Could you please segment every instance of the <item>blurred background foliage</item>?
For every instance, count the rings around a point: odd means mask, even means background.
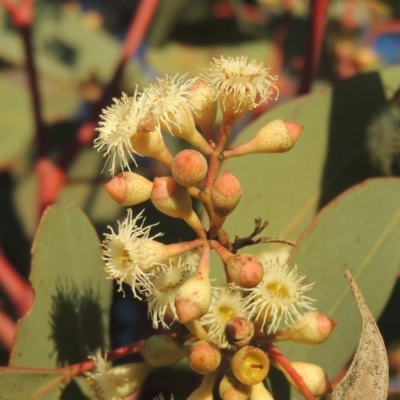
[[[380,171],[370,165],[364,146],[365,128],[374,116],[398,90],[400,85],[400,68],[394,67],[378,73],[384,67],[400,63],[400,3],[396,0],[329,0],[320,61],[310,89],[314,94],[289,102],[298,95],[306,64],[313,0],[161,0],[138,50],[125,67],[119,83],[109,98],[120,95],[121,91],[131,94],[137,84],[141,88],[158,76],[187,72],[192,75],[207,67],[212,57],[244,55],[270,66],[272,75],[279,75],[280,100],[260,107],[240,118],[235,133],[249,125],[239,142],[272,118],[287,118],[306,126],[304,134],[290,158],[269,161],[260,168],[257,160],[230,161],[229,167],[251,190],[258,181],[269,187],[252,206],[256,212],[261,212],[265,201],[270,201],[267,215],[248,215],[249,200],[231,223],[232,234],[249,234],[255,216],[267,217],[271,222],[271,235],[290,234],[295,240],[312,219],[316,212],[343,191],[367,178],[381,176]],[[122,42],[141,1],[130,0],[56,0],[36,0],[32,35],[49,157],[58,164],[78,129],[90,116],[117,67]],[[25,52],[20,35],[0,1],[0,219],[0,250],[23,278],[28,279],[30,268],[30,250],[38,222],[38,188],[34,165],[37,145],[30,93],[25,70]],[[110,177],[101,173],[104,159],[89,146],[82,147],[67,169],[67,178],[57,198],[57,204],[64,206],[75,203],[83,209],[101,237],[107,226],[123,215],[124,210],[109,198],[102,186]],[[152,329],[146,317],[147,307],[115,292],[110,314],[111,347],[117,347],[148,336]],[[392,296],[380,319],[380,327],[387,345],[391,349],[392,383],[398,390],[400,321],[397,315],[400,304],[400,286],[397,280]],[[147,221],[153,223],[160,221],[160,230],[166,233],[162,240],[169,242],[191,238],[193,234],[183,222],[174,220],[171,233],[171,219],[156,212],[150,203],[146,203]],[[157,381],[157,389],[146,384],[142,396],[149,399],[162,391],[167,394],[175,390],[168,374],[180,369],[180,365],[152,373],[151,383]],[[294,215],[300,202],[309,200],[319,189],[321,194],[308,209],[303,221],[293,229],[285,219],[292,208]],[[0,284],[0,309],[14,321],[19,317],[14,304]],[[166,172],[157,163],[144,158],[139,160],[139,170],[149,178]],[[193,387],[193,374],[190,380],[184,379],[188,372],[182,369],[181,390],[186,395]],[[0,365],[7,365],[9,349],[0,343]],[[169,140],[168,145],[174,154],[183,146],[178,140]],[[326,185],[332,175],[336,180],[333,185]]]

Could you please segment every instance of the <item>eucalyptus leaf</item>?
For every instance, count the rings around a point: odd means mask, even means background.
[[[352,362],[345,376],[336,386],[332,394],[332,400],[340,400],[344,399],[351,400],[386,400],[389,383],[389,371],[388,360],[384,343],[381,335],[373,317],[369,310],[357,285],[349,271],[345,271],[345,276],[350,286],[354,296],[362,318],[362,331],[358,346]]]
[[[35,294],[33,309],[18,323],[16,336],[10,359],[10,366],[21,367],[51,368],[69,365],[83,361],[98,348],[108,349],[109,308],[111,303],[111,283],[105,279],[99,241],[96,233],[84,213],[77,206],[63,207],[53,206],[46,210],[37,232],[33,247],[32,269],[30,278]],[[77,387],[75,391],[86,391]]]
[[[299,247],[292,252],[289,262],[291,266],[298,265],[299,274],[307,276],[308,282],[316,282],[309,295],[317,300],[316,306],[318,310],[336,321],[338,325],[327,341],[321,345],[302,345],[286,342],[279,343],[280,350],[291,360],[308,362],[322,366],[332,380],[349,359],[357,346],[361,323],[358,309],[348,287],[345,283],[342,276],[344,268],[350,271],[361,289],[374,317],[378,317],[387,301],[395,282],[400,262],[400,206],[398,200],[400,196],[400,178],[375,178],[364,182],[348,190],[328,205],[318,214],[299,240]]]
[[[61,386],[55,384],[62,381],[66,374],[66,372],[53,372],[41,370],[36,371],[25,368],[5,368],[0,367],[0,398],[4,400],[27,399],[25,400],[36,398],[42,400],[53,400],[59,398]]]

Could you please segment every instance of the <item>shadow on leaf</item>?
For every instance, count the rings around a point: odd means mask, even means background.
[[[50,338],[54,343],[54,350],[57,354],[57,365],[64,366],[78,363],[86,359],[89,354],[93,352],[98,348],[104,349],[105,345],[105,337],[106,333],[102,324],[102,310],[100,306],[99,293],[92,285],[87,283],[82,286],[81,291],[74,283],[58,281],[56,289],[56,295],[52,297],[52,307],[50,315],[50,324],[52,332]]]

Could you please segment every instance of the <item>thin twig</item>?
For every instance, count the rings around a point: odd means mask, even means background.
[[[255,227],[252,233],[246,237],[242,238],[235,236],[235,239],[231,246],[232,253],[236,253],[240,249],[244,247],[253,245],[261,243],[280,243],[289,245],[297,248],[297,243],[291,240],[283,239],[276,237],[271,237],[267,236],[263,237],[255,237],[258,235],[268,226],[268,221],[262,222],[261,218],[255,218]]]

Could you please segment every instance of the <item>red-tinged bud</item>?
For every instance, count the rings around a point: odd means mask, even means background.
[[[227,271],[230,277],[234,283],[243,288],[251,288],[256,287],[260,283],[263,278],[264,274],[264,269],[260,261],[254,256],[247,254],[236,254],[228,259],[226,263]]]
[[[213,86],[207,84],[199,79],[190,89],[190,93],[186,96],[192,104],[196,105],[193,115],[195,123],[203,130],[203,132],[208,131],[213,125],[215,121],[217,112],[217,105],[218,105],[216,92]]]
[[[170,169],[173,159],[172,155],[167,148],[164,142],[162,135],[156,130],[147,131],[148,124],[146,124],[146,128],[142,127],[143,130],[136,132],[136,134],[131,137],[130,141],[133,149],[140,155],[154,158],[159,161],[169,169]]]
[[[291,364],[292,366],[300,376],[312,394],[317,397],[322,396],[332,391],[331,385],[325,372],[320,366],[312,364],[301,362],[292,362]],[[292,386],[298,390],[297,386],[292,379],[284,369],[280,368],[285,375],[287,379]]]
[[[253,323],[241,317],[235,317],[231,319],[226,323],[225,332],[226,338],[229,344],[238,347],[242,347],[249,344],[252,339],[254,335],[254,327]]]
[[[181,218],[192,227],[199,236],[199,237],[204,238],[205,234],[204,230],[199,219],[192,208],[192,200],[186,188],[180,185],[171,177],[159,177],[154,179],[151,195],[151,201],[157,209],[165,214],[175,218]]]
[[[258,348],[251,346],[244,346],[235,353],[231,360],[231,369],[236,378],[245,385],[253,385],[264,380],[269,371],[270,363],[268,357],[265,352]]]
[[[226,150],[223,154],[225,158],[229,158],[248,154],[259,153],[279,153],[288,151],[294,146],[303,128],[302,126],[292,122],[286,121],[281,119],[277,119],[269,123],[258,131],[254,137],[249,141],[236,147]]]
[[[177,154],[175,157],[171,167],[171,172],[176,182],[183,186],[188,187],[196,186],[198,184],[204,179],[207,173],[208,169],[207,161],[202,154],[197,151],[187,149],[189,150],[184,150]]]
[[[169,118],[167,123],[160,119],[161,128],[165,131],[170,133],[175,136],[180,137],[188,142],[193,146],[203,153],[209,155],[213,152],[212,148],[207,142],[203,136],[196,130],[193,114],[190,108],[186,106],[182,105],[180,106],[176,113],[169,113],[168,116]]]
[[[225,374],[220,383],[219,388],[219,393],[222,400],[247,400],[249,397],[251,389],[251,386],[246,385],[239,381],[235,376],[232,371],[233,370],[228,370]]]
[[[202,317],[208,310],[210,306],[212,297],[212,287],[209,279],[210,259],[210,249],[208,245],[203,245],[198,267],[196,274],[187,280],[178,290],[174,299],[174,303],[177,315],[180,322],[185,324]]]
[[[237,178],[233,176],[230,172],[226,171],[216,179],[211,189],[211,199],[214,211],[209,232],[209,237],[212,238],[216,237],[226,218],[235,208],[239,202],[242,194],[242,190],[241,185]]]
[[[226,171],[216,179],[212,187],[211,192],[211,197],[214,210],[215,214],[221,217],[225,217],[233,211],[239,202],[242,194],[242,188],[240,183],[238,179],[233,175],[230,172]]]
[[[266,388],[263,382],[261,382],[252,386],[251,387],[251,391],[250,400],[274,400],[274,399],[271,394]]]
[[[288,327],[278,331],[273,335],[272,340],[277,341],[289,340],[294,342],[306,344],[319,344],[325,342],[332,332],[337,323],[330,318],[316,311],[312,311],[303,315],[301,319],[297,320]]]
[[[212,373],[217,369],[220,364],[221,360],[221,353],[217,345],[211,342],[202,340],[196,342],[189,347],[187,351],[187,356],[188,362],[191,368],[195,371],[200,374],[206,375]]]
[[[202,317],[208,310],[210,306],[212,297],[212,290],[209,278],[198,274],[195,274],[181,286],[175,296],[174,302],[179,321],[182,323],[187,323]]]
[[[109,194],[116,202],[126,206],[135,205],[150,199],[151,191],[153,186],[152,182],[142,176],[132,172],[123,172],[116,176],[103,186]]]
[[[187,351],[186,347],[177,341],[168,336],[160,334],[156,334],[148,338],[139,350],[143,357],[147,362],[149,364],[154,367],[160,367],[169,365],[173,364],[177,362],[186,356]]]

